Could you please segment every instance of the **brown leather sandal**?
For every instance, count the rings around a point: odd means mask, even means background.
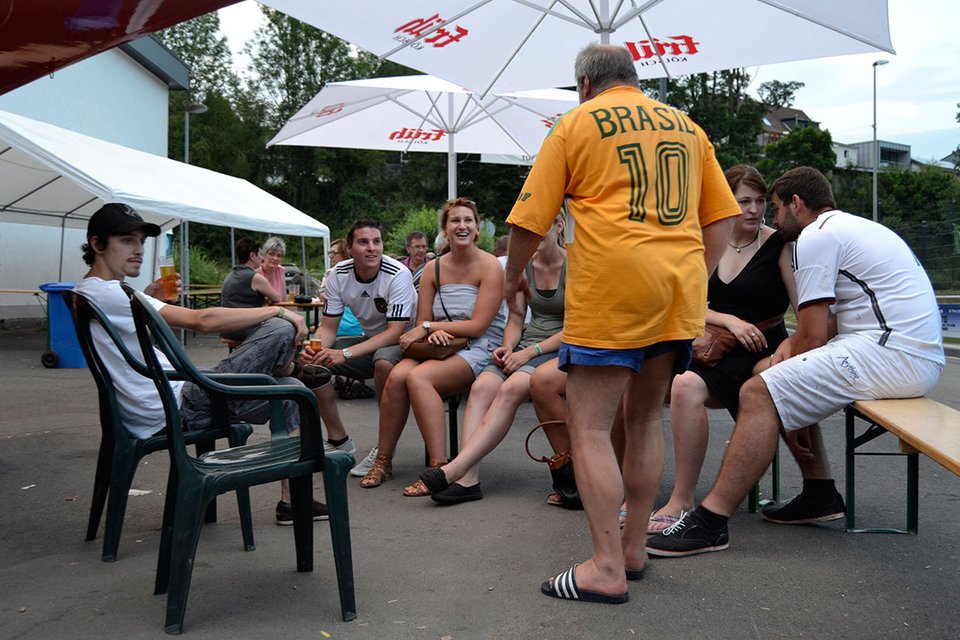
[[[423,497],[431,495],[432,492],[427,487],[422,480],[418,479],[415,483],[406,487],[402,492],[404,497]],[[439,468],[446,464],[446,461],[431,461],[430,466],[432,468]]]
[[[378,453],[370,470],[361,480],[359,485],[364,488],[372,488],[380,486],[386,480],[392,477],[392,457]]]

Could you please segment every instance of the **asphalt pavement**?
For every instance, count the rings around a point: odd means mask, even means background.
[[[546,505],[549,472],[524,454],[523,438],[536,421],[530,405],[524,404],[507,439],[482,465],[482,501],[444,508],[425,498],[405,498],[400,492],[423,468],[423,444],[412,416],[400,443],[393,478],[377,489],[363,489],[351,478],[349,488],[358,620],[341,622],[327,525],[315,525],[315,572],[296,573],[291,529],[273,524],[278,486],[263,486],[252,491],[257,550],[243,552],[234,500],[221,497],[219,522],[203,528],[183,633],[198,640],[258,638],[441,638],[455,640],[481,638],[960,638],[957,595],[960,584],[960,478],[921,456],[919,536],[844,533],[843,521],[800,527],[767,524],[743,507],[730,519],[731,545],[728,551],[681,559],[652,559],[644,581],[630,584],[630,603],[618,606],[555,601],[540,594],[540,582],[589,556],[590,542],[584,515]],[[44,369],[39,362],[47,337],[37,329],[0,330],[0,514],[0,637],[8,639],[109,638],[162,637],[165,599],[152,593],[168,459],[163,451],[144,459],[135,479],[116,563],[100,561],[102,538],[84,542],[100,430],[95,387],[87,369]],[[905,520],[905,461],[887,456],[858,460],[858,525],[902,525]],[[374,399],[340,402],[346,424],[362,455],[375,443],[378,411]],[[711,442],[697,497],[703,497],[715,475],[733,423],[724,411],[711,411]],[[840,492],[844,494],[843,425],[840,414],[824,422],[824,430]],[[951,359],[932,398],[960,407],[960,366]],[[211,364],[225,354],[217,338],[192,338],[188,350],[197,364]],[[785,499],[799,491],[800,478],[787,458],[781,465]],[[877,451],[896,451],[896,439],[887,435],[874,442]],[[659,501],[664,502],[674,473],[669,459]],[[253,438],[268,438],[265,426]]]

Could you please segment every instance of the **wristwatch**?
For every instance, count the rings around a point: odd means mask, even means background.
[[[341,350],[345,361],[349,360],[352,358],[352,354],[350,350],[346,348],[345,348]]]
[[[431,331],[431,322],[429,321],[423,321],[421,326],[427,333],[428,335]]]

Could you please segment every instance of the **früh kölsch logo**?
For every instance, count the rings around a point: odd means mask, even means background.
[[[664,40],[657,38],[640,40],[635,42],[625,42],[624,45],[631,54],[635,62],[641,66],[659,63],[658,55],[663,57],[666,62],[687,62],[687,56],[699,54],[698,43],[690,35],[676,35]]]
[[[458,43],[469,34],[469,30],[458,25],[447,25],[445,19],[441,18],[438,13],[428,18],[417,18],[395,28],[393,39],[405,44],[413,40],[418,40],[410,44],[411,48],[419,50],[429,45],[435,48],[443,48],[451,44]],[[428,33],[427,37],[421,37]]]

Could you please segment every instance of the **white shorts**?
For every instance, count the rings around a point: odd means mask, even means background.
[[[823,420],[853,401],[873,399],[906,398],[923,396],[935,386],[943,365],[898,350],[878,345],[872,338],[854,333],[836,336],[825,345],[782,362],[760,373],[771,395],[785,430],[796,430]]]

